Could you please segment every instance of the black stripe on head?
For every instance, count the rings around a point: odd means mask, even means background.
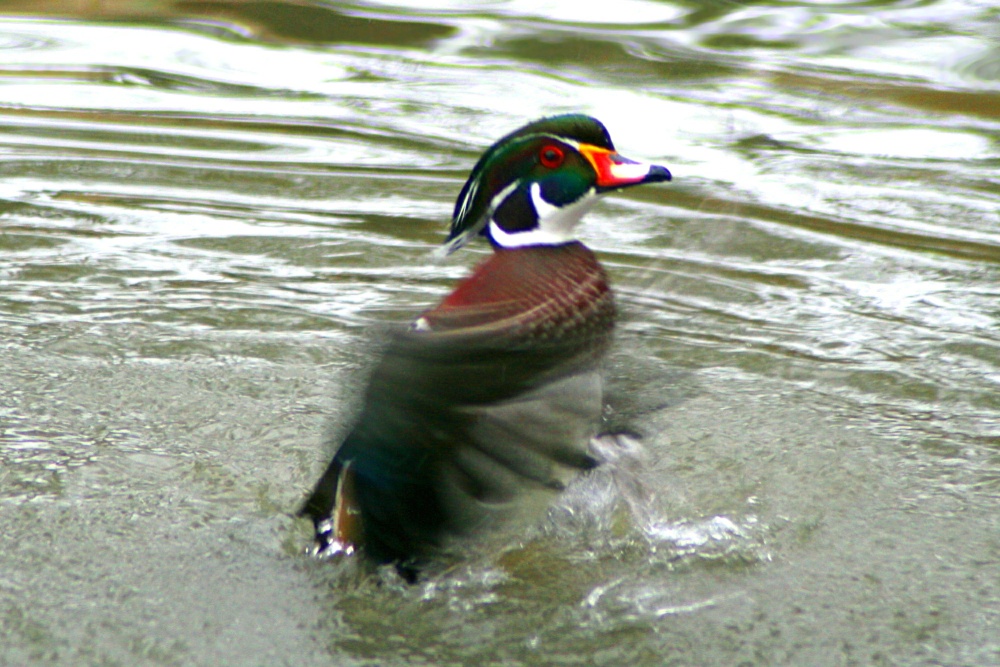
[[[510,195],[509,194],[497,208],[492,217],[503,230],[511,233],[530,230],[538,225],[536,210],[530,201],[530,195],[524,186],[516,188]]]

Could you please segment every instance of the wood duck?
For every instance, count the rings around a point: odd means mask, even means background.
[[[361,552],[375,563],[394,563],[408,574],[455,542],[507,523],[534,507],[543,507],[573,476],[598,464],[587,450],[603,409],[601,361],[609,345],[616,312],[605,271],[592,252],[573,237],[580,219],[601,194],[636,185],[671,180],[665,167],[632,161],[617,154],[604,124],[585,115],[571,114],[539,119],[501,138],[478,160],[458,197],[445,249],[450,253],[477,235],[486,236],[495,251],[436,306],[420,315],[407,330],[394,335],[370,379],[360,414],[300,512],[314,520],[317,554]]]

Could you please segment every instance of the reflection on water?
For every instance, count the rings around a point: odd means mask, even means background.
[[[562,663],[586,658],[596,664],[992,664],[998,662],[1000,446],[1000,91],[994,8],[957,0],[800,5],[633,1],[592,6],[566,2],[426,3],[232,1],[82,3],[4,2],[0,42],[0,662],[82,664]],[[441,262],[434,257],[463,178],[485,145],[533,117],[580,110],[602,118],[624,153],[672,167],[672,185],[611,197],[586,220],[581,234],[610,267],[624,315],[611,371],[608,424],[644,435],[633,452],[575,486],[523,543],[498,545],[415,586],[301,556],[310,531],[290,516],[326,456],[317,446],[327,417],[342,429],[384,323],[406,318],[444,293],[486,249],[479,245]]]

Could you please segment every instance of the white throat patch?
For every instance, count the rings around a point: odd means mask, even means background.
[[[532,183],[530,187],[530,195],[538,220],[538,228],[517,232],[506,232],[491,218],[489,225],[489,233],[494,242],[502,247],[509,248],[537,245],[561,245],[576,240],[575,230],[584,214],[591,209],[598,199],[596,191],[592,188],[576,201],[560,208],[549,203],[542,197],[540,183]]]

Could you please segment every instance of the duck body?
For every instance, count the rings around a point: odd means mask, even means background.
[[[604,126],[590,117],[571,115],[542,119],[502,138],[478,162],[458,199],[447,245],[451,251],[479,233],[488,237],[496,250],[435,307],[421,314],[408,329],[394,334],[370,379],[359,416],[300,512],[315,522],[317,554],[352,552],[358,548],[374,563],[394,562],[409,572],[462,538],[488,532],[546,504],[573,476],[598,464],[587,450],[603,410],[601,362],[610,344],[616,311],[605,271],[592,252],[572,236],[573,227],[601,190],[670,179],[667,169],[626,160],[615,153]]]

